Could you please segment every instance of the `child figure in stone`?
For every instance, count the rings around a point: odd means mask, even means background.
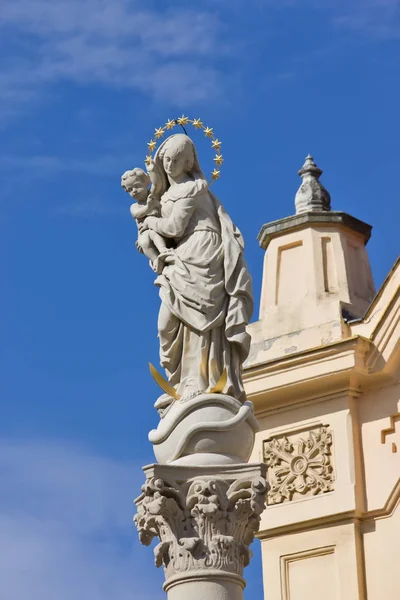
[[[151,180],[149,175],[140,168],[136,168],[125,172],[122,176],[121,181],[121,185],[130,196],[138,202],[131,204],[130,211],[137,224],[139,233],[136,245],[139,251],[145,254],[149,259],[154,269],[158,272],[158,256],[168,251],[166,240],[159,233],[148,229],[143,232],[143,223],[146,217],[151,216],[156,217],[160,217],[160,211],[159,202],[156,197],[153,183],[151,190],[148,189]]]

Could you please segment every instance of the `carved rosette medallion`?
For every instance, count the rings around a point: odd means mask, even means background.
[[[334,476],[331,458],[332,435],[327,426],[321,426],[316,428],[287,435],[275,436],[265,441],[264,446],[264,459],[268,465],[268,477],[269,489],[267,497],[267,504],[271,505],[289,501],[301,496],[311,496],[331,491],[333,490]]]
[[[179,472],[179,467],[164,467],[162,471],[154,464],[143,487],[141,496],[135,501],[138,511],[134,519],[139,535],[140,541],[145,545],[149,545],[156,536],[161,542],[154,548],[156,567],[164,566],[166,579],[175,575],[192,571],[217,570],[241,576],[244,567],[249,564],[251,553],[249,548],[259,527],[260,516],[264,508],[267,485],[264,475],[263,464],[258,467],[258,477],[254,469],[248,475],[234,478],[215,473],[178,481],[175,477]]]

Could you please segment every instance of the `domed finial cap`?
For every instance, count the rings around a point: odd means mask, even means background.
[[[298,173],[303,179],[302,183],[297,193],[295,198],[296,214],[313,211],[330,211],[331,207],[331,200],[328,192],[318,180],[323,171],[315,164],[313,157],[309,154],[306,158],[304,164]]]

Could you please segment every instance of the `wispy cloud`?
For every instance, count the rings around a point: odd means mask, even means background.
[[[154,600],[164,597],[159,582],[154,580],[153,566],[149,564],[149,577],[145,576],[143,560],[147,558],[139,547],[131,521],[134,510],[131,499],[139,490],[140,483],[133,480],[137,467],[93,455],[80,450],[54,443],[11,443],[1,442],[0,447],[0,471],[2,483],[0,502],[0,597],[16,600],[85,600],[92,599],[101,600],[143,598]]]
[[[160,11],[142,8],[146,5],[138,0],[25,0],[0,0],[0,29],[4,55],[8,57],[2,64],[0,75],[0,94],[2,109],[11,113],[40,94],[46,85],[64,80],[86,84],[93,83],[135,88],[175,105],[204,100],[212,89],[215,95],[220,74],[214,64],[212,56],[216,49],[221,23],[212,12],[181,8]],[[218,51],[224,52],[219,42]]]
[[[79,192],[67,201],[60,204],[58,200],[52,207],[53,212],[58,215],[73,217],[110,216],[120,216],[129,204],[128,198],[119,185],[120,176],[123,171],[135,164],[136,160],[132,156],[100,155],[92,159],[61,157],[41,154],[28,156],[8,155],[3,153],[0,157],[0,173],[23,169],[25,173],[29,173],[30,180],[37,180],[54,181],[62,174],[71,174],[75,178],[79,175],[85,176],[86,183],[94,175],[95,179],[89,191]],[[99,182],[105,177],[112,178],[121,201],[117,202],[115,197],[109,199],[104,192],[103,187]],[[15,192],[14,182],[8,185],[3,185],[0,195],[0,200],[13,199]]]
[[[368,38],[387,39],[400,37],[400,0],[352,0],[345,4],[344,8],[335,12],[334,23],[338,26]]]
[[[107,155],[100,155],[92,159],[74,158],[63,158],[58,156],[44,155],[33,155],[24,157],[15,155],[9,155],[5,154],[0,156],[0,168],[23,168],[30,171],[30,176],[35,176],[38,178],[46,178],[50,175],[55,175],[61,172],[83,173],[89,175],[97,175],[101,176],[110,175],[116,176],[123,171],[123,165],[130,165],[132,162],[132,157],[126,157]]]

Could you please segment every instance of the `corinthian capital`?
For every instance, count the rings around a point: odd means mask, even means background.
[[[260,516],[264,508],[267,485],[265,479],[266,464],[204,467],[185,467],[161,465],[153,465],[144,469],[147,479],[142,489],[142,493],[136,501],[138,511],[135,520],[141,542],[148,546],[155,536],[160,540],[155,549],[155,562],[158,567],[163,566],[167,582],[178,575],[214,572],[242,576],[243,568],[249,564],[251,553],[249,548],[259,527]]]

